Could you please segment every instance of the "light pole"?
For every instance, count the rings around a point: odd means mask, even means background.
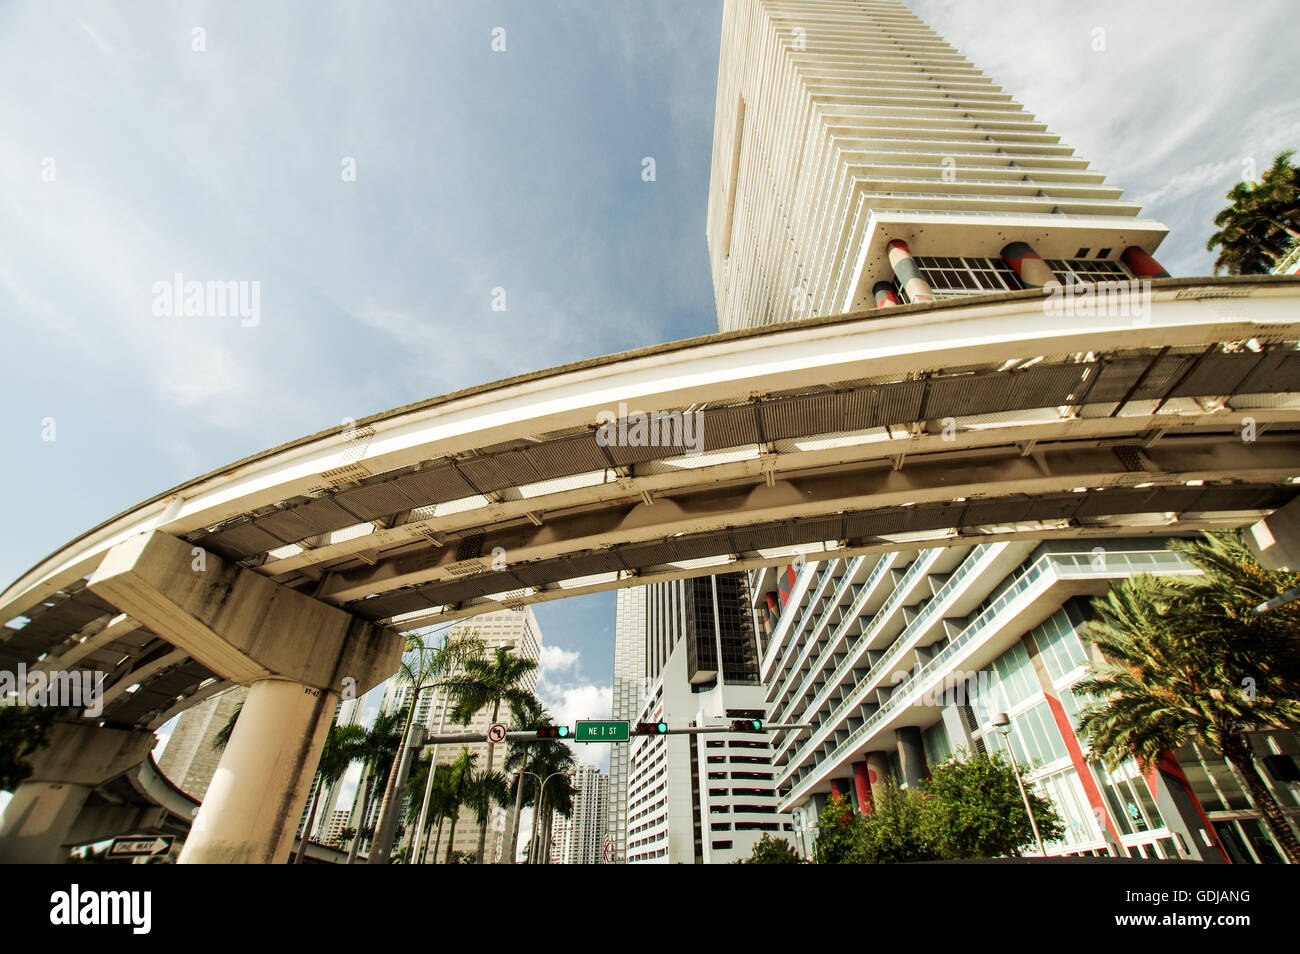
[[[436,742],[432,747],[422,804],[417,825],[412,853],[412,863],[419,863],[423,860],[421,856],[422,838],[426,843],[422,846],[427,848],[427,838],[423,838],[434,778],[438,746]],[[442,733],[446,712],[446,706],[441,690],[436,697],[439,702],[443,703],[439,717],[438,734]]]
[[[536,860],[535,855],[540,848],[541,841],[540,834],[540,827],[541,807],[543,802],[545,786],[553,777],[566,774],[563,770],[552,773],[541,781],[535,810],[529,857],[529,863],[545,863]],[[538,777],[533,773],[529,772],[528,774]]]
[[[1023,781],[1014,752],[1009,740],[1010,721],[1007,713],[1001,712],[993,723],[994,727],[999,729],[1005,740],[1007,749],[1011,759],[1018,784],[1031,825],[1040,855],[1045,859],[1046,855],[1036,821]]]
[[[516,863],[517,844],[522,804],[523,775],[529,775],[538,780],[540,788],[541,779],[537,774],[521,768],[518,773],[519,777],[516,795],[516,802],[514,816],[514,830],[511,845],[511,853],[510,864]],[[531,860],[531,848],[530,850],[530,862]],[[530,834],[530,845],[532,836]]]

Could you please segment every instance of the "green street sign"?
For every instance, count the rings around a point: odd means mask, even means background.
[[[627,742],[629,738],[629,721],[577,721],[574,742]]]

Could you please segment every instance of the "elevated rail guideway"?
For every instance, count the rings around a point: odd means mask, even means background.
[[[959,542],[1177,532],[1257,523],[1300,493],[1300,277],[1158,279],[1134,301],[1071,299],[1040,289],[962,298],[704,336],[508,379],[351,422],[240,461],[153,498],[97,526],[44,559],[0,594],[0,667],[107,672],[102,715],[68,727],[87,737],[61,743],[69,753],[95,746],[91,733],[120,733],[101,760],[103,772],[144,756],[136,739],[197,702],[237,682],[253,689],[180,860],[284,860],[338,694],[364,691],[397,670],[403,632],[496,609],[651,582],[809,559]],[[40,783],[75,782],[55,825],[35,831],[37,785],[16,796],[0,827],[0,855],[49,858],[97,782],[50,757]]]

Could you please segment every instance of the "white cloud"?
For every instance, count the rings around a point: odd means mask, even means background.
[[[579,662],[580,654],[576,651],[569,651],[553,645],[542,646],[540,664],[541,678],[545,679],[561,672],[572,672]]]
[[[590,684],[553,689],[544,682],[539,687],[539,694],[551,713],[556,724],[573,726],[577,720],[608,719],[612,710],[612,686],[598,686]],[[581,763],[607,770],[609,749],[608,744],[575,744],[570,746]]]

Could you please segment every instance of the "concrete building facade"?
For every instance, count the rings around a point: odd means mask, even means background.
[[[646,667],[647,587],[623,588],[616,593],[615,652],[612,692],[611,719],[635,722],[641,707],[646,687]],[[611,862],[621,863],[626,857],[627,803],[630,760],[630,746],[625,744],[610,745],[607,817],[608,852]]]
[[[870,813],[886,785],[921,785],[933,766],[948,758],[1011,749],[1030,783],[1052,802],[1067,826],[1063,839],[1045,846],[1050,855],[1104,855],[1217,862],[1280,861],[1280,856],[1237,774],[1222,757],[1196,744],[1187,744],[1157,769],[1144,775],[1132,759],[1113,771],[1091,757],[1086,739],[1077,732],[1078,712],[1092,700],[1072,688],[1101,657],[1079,633],[1091,615],[1090,600],[1117,580],[1139,573],[1178,576],[1197,572],[1156,537],[1091,541],[999,542],[913,550],[805,565],[795,572],[788,592],[782,592],[783,572],[754,573],[756,599],[779,606],[766,616],[771,638],[763,663],[765,700],[774,721],[812,723],[810,732],[783,733],[775,745],[773,764],[783,809],[797,813],[800,831],[811,832],[829,797],[842,794],[861,812]],[[1300,755],[1300,735],[1279,731],[1252,736],[1258,758]],[[1293,824],[1300,823],[1300,787],[1262,771]],[[1005,734],[992,725],[1001,712],[1011,719]],[[811,833],[798,846],[811,852]]]
[[[1150,256],[1167,233],[1065,144],[897,0],[727,0],[724,14],[706,231],[721,331],[910,302],[1043,285],[1054,278],[1066,284],[1162,275]]]
[[[593,766],[581,765],[572,772],[571,781],[573,789],[571,816],[567,819],[557,815],[553,823],[551,862],[558,864],[599,864],[605,861],[605,841],[608,831],[607,814],[610,801],[610,775]]]
[[[247,698],[247,687],[236,686],[207,699],[180,715],[164,748],[157,760],[160,769],[167,778],[193,798],[202,801],[212,780],[222,753],[214,747],[214,740]]]
[[[636,736],[630,743],[626,841],[627,863],[726,863],[747,857],[762,834],[791,831],[791,818],[779,812],[768,734],[738,734],[727,731],[716,734]],[[730,726],[733,720],[765,718],[764,694],[759,677],[759,652],[746,577],[741,572],[647,586],[646,645],[647,687],[635,722],[666,722],[672,727]]]

